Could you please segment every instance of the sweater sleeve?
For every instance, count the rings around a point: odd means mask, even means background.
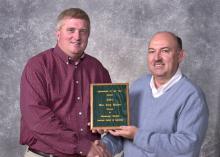
[[[194,152],[200,148],[206,132],[208,124],[208,110],[206,102],[203,95],[196,92],[188,96],[187,100],[185,100],[180,111],[178,113],[176,120],[176,129],[173,133],[159,132],[156,131],[152,132],[147,131],[143,129],[139,129],[135,137],[133,142],[141,149],[150,153],[154,153],[162,155],[164,154],[172,156],[182,155],[190,153],[191,154],[198,154],[198,152]]]
[[[120,153],[123,149],[123,142],[122,138],[113,136],[110,134],[105,134],[102,138],[102,143],[105,145],[107,149],[113,156],[117,154],[118,153]]]

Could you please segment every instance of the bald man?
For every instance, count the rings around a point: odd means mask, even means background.
[[[121,130],[110,130],[108,134],[103,137],[102,141],[113,155],[123,150],[124,156],[129,157],[198,157],[203,140],[204,139],[208,124],[208,110],[204,94],[203,93],[200,88],[195,85],[184,75],[183,75],[179,66],[184,58],[184,51],[182,48],[182,42],[181,38],[171,32],[159,32],[154,34],[149,43],[147,57],[147,65],[151,74],[148,74],[143,76],[134,82],[130,90],[131,122],[132,126],[121,126]]]

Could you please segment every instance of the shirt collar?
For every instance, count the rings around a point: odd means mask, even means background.
[[[81,61],[82,60],[85,58],[85,53],[83,52],[79,59],[76,61],[73,60],[73,58],[67,55],[62,51],[58,45],[59,44],[57,44],[54,49],[55,54],[56,54],[67,64],[71,64],[78,65]]]
[[[158,88],[155,87],[154,79],[152,75],[150,82],[150,85],[152,92],[153,97],[157,98],[158,97],[162,95],[176,83],[182,78],[182,73],[179,67],[178,69],[174,76],[166,83],[160,87]]]

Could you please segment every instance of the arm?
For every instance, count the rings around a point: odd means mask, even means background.
[[[117,130],[109,133],[115,136],[121,136],[125,138],[132,139],[134,144],[144,151],[151,152],[158,154],[170,153],[170,155],[189,154],[187,153],[197,154],[200,149],[202,142],[204,138],[207,127],[208,121],[208,112],[207,107],[205,102],[202,98],[197,95],[194,95],[188,99],[177,117],[177,130],[172,133],[167,132],[148,131],[143,128],[137,128],[133,126],[125,126],[121,127],[121,130]]]
[[[72,130],[67,128],[57,116],[56,116],[51,108],[50,104],[48,91],[46,87],[48,86],[45,73],[42,69],[42,65],[38,64],[33,67],[29,65],[34,63],[28,63],[23,72],[21,80],[21,109],[22,119],[25,124],[27,130],[31,133],[30,138],[39,140],[57,151],[66,154],[72,154],[79,153],[79,149],[85,151],[83,152],[87,152],[91,146],[91,142],[86,139],[79,139],[78,135]]]
[[[104,135],[103,135],[101,140],[102,142],[105,146],[112,156],[116,155],[116,154],[121,152],[123,149],[123,139],[120,137],[115,137],[108,133]]]
[[[166,131],[162,129],[161,131],[156,129],[148,128],[147,124],[144,126],[140,126],[140,122],[143,122],[144,119],[139,119],[141,111],[143,116],[146,114],[144,110],[146,108],[140,108],[140,106],[145,103],[140,104],[140,102],[143,98],[144,89],[142,87],[146,81],[142,82],[131,88],[130,92],[131,116],[131,124],[138,127],[134,136],[132,136],[132,132],[129,136],[133,137],[133,144],[137,146],[140,149],[146,152],[157,154],[171,153],[171,155],[182,154],[198,154],[207,129],[208,121],[208,110],[204,95],[199,91],[190,91],[186,88],[179,90],[176,99],[182,92],[186,92],[185,97],[181,103],[181,108],[178,108],[172,111],[176,115],[173,115],[174,121],[173,125],[170,129]],[[154,126],[154,120],[146,119],[152,122],[151,126]],[[128,132],[126,134],[120,136],[128,136]],[[159,128],[160,126],[159,121],[157,124]],[[167,124],[160,124],[165,126]]]
[[[140,128],[137,132],[134,138],[134,143],[140,148],[150,152],[157,152],[157,154],[162,154],[165,152],[173,153],[174,155],[179,154],[185,154],[196,151],[200,150],[201,145],[205,135],[208,123],[208,111],[206,103],[204,99],[200,96],[195,93],[189,97],[185,102],[185,104],[177,116],[177,125],[176,129],[173,133],[159,132],[149,132],[145,130]]]

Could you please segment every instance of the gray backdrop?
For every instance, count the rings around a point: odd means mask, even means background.
[[[140,76],[147,72],[146,63],[146,43],[151,35],[158,31],[166,30],[175,32],[182,37],[184,48],[187,53],[187,57],[182,66],[183,72],[202,88],[206,94],[210,112],[209,127],[206,138],[202,147],[201,157],[220,157],[220,117],[219,113],[220,107],[220,68],[218,67],[220,63],[219,45],[220,37],[220,5],[219,0],[151,0],[64,0],[60,1],[38,0],[0,0],[0,108],[0,157],[20,157],[23,153],[24,147],[19,144],[19,122],[20,118],[19,99],[19,85],[21,73],[28,58],[44,50],[54,46],[56,42],[54,32],[55,20],[58,13],[64,9],[71,7],[79,7],[87,11],[91,18],[92,24],[92,30],[88,46],[86,52],[100,59],[105,66],[110,72],[113,82],[127,82],[131,83]]]

